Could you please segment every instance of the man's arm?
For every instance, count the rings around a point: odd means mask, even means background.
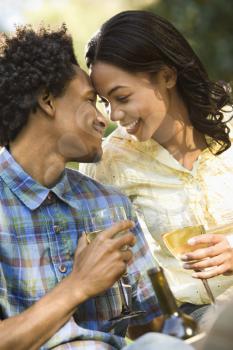
[[[80,239],[78,247],[75,254],[73,269],[70,275],[62,281],[49,293],[25,311],[18,315],[0,322],[0,350],[32,350],[37,349],[55,334],[58,329],[68,321],[79,304],[111,287],[125,271],[128,263],[132,257],[132,253],[130,250],[122,251],[122,247],[126,245],[132,246],[135,242],[135,238],[132,233],[128,233],[118,238],[110,239],[118,232],[132,228],[133,224],[131,221],[122,221],[98,235],[96,239],[89,245],[87,245],[84,236]]]
[[[69,276],[60,283],[49,293],[25,311],[15,317],[11,317],[5,320],[0,322],[0,336],[1,340],[0,345],[0,350],[21,350],[28,349],[32,350],[37,349],[49,339],[63,324],[69,320],[78,304],[82,303],[85,299],[81,293],[75,297],[70,294],[74,286]],[[81,291],[78,281],[77,282],[75,288]]]

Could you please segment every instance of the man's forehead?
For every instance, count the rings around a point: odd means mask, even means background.
[[[89,92],[91,93],[91,92],[95,93],[95,90],[87,73],[79,67],[77,67],[75,68],[76,72],[76,76],[74,80],[74,81],[76,88],[80,90],[80,93],[85,94]]]

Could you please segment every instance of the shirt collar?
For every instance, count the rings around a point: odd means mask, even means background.
[[[127,143],[127,148],[137,149],[140,152],[148,154],[159,163],[163,164],[168,167],[184,173],[194,173],[200,160],[204,157],[206,159],[213,157],[213,155],[208,148],[204,149],[194,164],[192,170],[189,170],[183,166],[172,156],[170,152],[156,141],[152,139],[142,142],[135,140],[133,136],[127,133],[127,132],[124,128],[119,126],[113,133],[109,135],[110,139],[112,136],[116,142],[119,142],[124,144]]]
[[[135,140],[132,136],[128,134],[124,128],[120,127],[118,127],[114,132],[112,135],[113,136],[115,140],[119,139],[119,142],[127,142],[129,146],[130,144],[132,148],[132,149],[136,149],[141,152],[143,153],[150,154],[151,157],[157,161],[169,167],[177,170],[180,171],[189,173],[190,171],[182,166],[167,150],[156,141],[152,139],[142,142]],[[111,138],[111,133],[110,136]]]
[[[77,202],[71,197],[72,192],[66,171],[62,175],[61,179],[59,181],[54,187],[50,189],[43,186],[37,182],[28,174],[24,171],[20,165],[16,162],[12,156],[7,150],[6,148],[2,148],[0,152],[0,177],[5,183],[8,187],[24,204],[26,206],[30,209],[33,210],[39,207],[44,201],[47,197],[50,191],[51,192],[55,193],[61,200],[74,207],[77,207]]]

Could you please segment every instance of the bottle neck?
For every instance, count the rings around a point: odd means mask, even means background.
[[[158,299],[159,305],[164,315],[171,315],[175,313],[179,314],[180,313],[178,307],[177,307],[175,299],[169,286],[167,280],[161,267],[157,268],[149,269],[148,274],[149,276],[154,290]]]

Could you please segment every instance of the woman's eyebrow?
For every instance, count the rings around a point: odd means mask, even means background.
[[[108,96],[109,96],[115,92],[117,90],[121,88],[126,88],[127,86],[122,85],[118,85],[114,87],[108,92]]]

